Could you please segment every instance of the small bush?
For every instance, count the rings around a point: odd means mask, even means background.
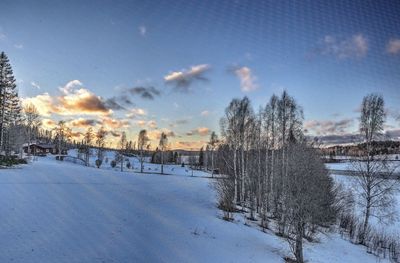
[[[102,163],[102,160],[98,159],[95,161],[95,163],[97,168],[101,168],[100,167]]]
[[[0,161],[0,165],[5,166],[9,166],[21,164],[27,164],[27,161],[24,159],[20,159],[14,156],[10,156],[12,157],[3,157]]]
[[[130,169],[131,167],[131,163],[128,161],[126,164],[127,169]]]
[[[111,163],[110,163],[112,168],[115,168],[117,163],[115,160],[112,160]]]

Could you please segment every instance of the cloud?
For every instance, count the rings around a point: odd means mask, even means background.
[[[127,113],[124,115],[128,118],[136,118],[138,116],[145,116],[147,114],[145,110],[140,108],[134,108],[130,109],[128,113]]]
[[[237,67],[232,70],[235,75],[239,78],[240,82],[241,90],[244,92],[248,92],[256,90],[258,87],[257,81],[257,77],[255,76],[254,75],[249,67],[244,66],[242,67]]]
[[[3,33],[0,27],[0,41],[4,40],[8,39],[7,38],[6,34]]]
[[[116,119],[108,117],[103,117],[100,123],[107,130],[117,129],[122,128],[127,128],[131,125],[130,124],[129,120],[123,119]]]
[[[357,34],[347,38],[339,38],[331,35],[327,35],[320,41],[319,46],[315,49],[316,53],[323,55],[331,55],[336,57],[340,59],[355,58],[359,58],[363,57],[367,54],[368,48],[368,42],[366,38],[361,34]]]
[[[207,116],[211,113],[207,110],[205,110],[201,112],[200,115],[203,116]]]
[[[175,127],[181,125],[183,125],[189,123],[189,121],[191,118],[192,117],[187,117],[189,118],[174,120],[176,121],[171,121],[169,124],[170,127]],[[168,121],[167,119],[166,121]]]
[[[315,136],[314,139],[317,139],[318,142],[325,145],[337,145],[342,144],[359,143],[363,142],[363,136],[357,133],[345,133],[341,134],[336,134],[319,136]],[[388,140],[399,140],[400,138],[400,129],[390,129],[385,131],[381,139]],[[307,136],[310,137],[312,136]]]
[[[23,44],[14,44],[14,47],[18,49],[23,49],[24,45],[23,47]]]
[[[127,97],[120,96],[118,97],[114,97],[110,98],[105,101],[105,105],[109,108],[115,110],[127,110],[125,106],[126,105],[133,105],[133,102]]]
[[[42,119],[42,125],[44,128],[51,129],[55,128],[57,124],[54,120],[45,118],[46,119]]]
[[[205,127],[199,127],[197,128],[192,130],[186,133],[187,136],[191,136],[195,135],[206,136],[208,135],[210,131],[209,128]]]
[[[384,134],[387,139],[391,139],[400,140],[400,129],[389,129],[391,130],[386,130]]]
[[[400,39],[390,39],[388,43],[386,49],[387,53],[395,55],[398,54],[400,54]]]
[[[96,95],[87,89],[81,87],[82,83],[78,80],[69,81],[64,87],[59,88],[61,95],[52,97],[47,92],[34,97],[22,99],[23,104],[30,103],[34,104],[37,108],[40,114],[47,117],[53,113],[61,115],[110,115],[112,112],[111,108],[104,102],[102,98]]]
[[[159,96],[161,93],[159,90],[151,86],[149,87],[136,87],[129,89],[128,90],[129,93],[134,96],[137,95],[144,99],[153,100],[155,96]]]
[[[153,130],[148,132],[148,136],[150,139],[151,140],[159,140],[161,136],[161,133],[164,132],[167,136],[168,137],[175,137],[176,135],[172,130],[166,129],[162,129],[158,130]]]
[[[208,81],[208,80],[205,76],[205,75],[210,69],[210,65],[206,64],[202,64],[193,66],[189,69],[184,69],[180,71],[177,71],[171,72],[165,76],[164,77],[164,81],[168,84],[174,85],[176,90],[179,91],[187,92],[192,84],[195,82],[200,81]]]
[[[71,80],[73,81],[69,81],[64,87],[60,87],[59,90],[64,94],[70,94],[68,93],[76,87],[79,87],[83,85],[79,80]]]
[[[314,134],[317,135],[338,135],[345,134],[347,133],[349,128],[353,125],[354,121],[353,119],[343,119],[338,121],[334,121],[330,120],[326,121],[311,120],[305,122],[304,127],[308,133]]]
[[[41,88],[38,84],[33,81],[30,83],[32,85],[30,86],[34,86],[33,87],[38,89],[39,91]]]
[[[153,129],[157,128],[157,124],[156,121],[152,120],[148,122],[147,125],[149,128]]]
[[[22,103],[23,105],[32,104],[36,107],[40,115],[45,116],[49,116],[56,111],[56,109],[53,104],[53,99],[48,93],[44,93],[31,98],[22,98]]]
[[[362,136],[358,134],[354,134],[348,133],[349,134],[333,135],[317,136],[313,139],[317,139],[318,142],[325,145],[335,145],[342,144],[357,143],[361,143],[362,141]]]
[[[142,128],[147,126],[148,128],[155,129],[157,128],[157,124],[156,121],[152,120],[148,121],[143,120],[140,120],[136,121],[136,123],[139,127],[143,127]]]
[[[204,146],[206,143],[205,141],[178,141],[173,144],[174,149],[175,148],[178,149],[180,148],[190,150],[197,150]]]
[[[147,34],[147,30],[146,26],[142,25],[138,27],[138,28],[140,35],[145,36]]]
[[[70,126],[78,128],[84,128],[92,126],[94,126],[100,123],[99,121],[94,119],[89,119],[80,118],[73,120],[68,123]]]
[[[57,97],[58,105],[56,105],[57,113],[61,115],[84,114],[101,114],[106,115],[111,113],[111,110],[99,96],[97,96],[88,90],[81,88],[82,89],[75,90],[63,96]]]

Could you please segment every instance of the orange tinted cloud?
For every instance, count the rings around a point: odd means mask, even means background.
[[[208,135],[210,131],[209,128],[205,127],[199,127],[186,133],[187,136],[198,135],[202,136],[206,136]]]
[[[108,117],[106,117],[101,120],[101,125],[105,127],[108,130],[114,129],[125,128],[129,127],[130,124],[128,120],[123,120],[115,119]]]
[[[68,82],[64,87],[60,88],[62,94],[58,96],[50,96],[47,92],[33,97],[23,99],[23,105],[30,103],[35,105],[42,116],[49,116],[53,113],[61,115],[75,115],[79,114],[92,115],[110,115],[112,111],[105,103],[102,98],[96,95],[87,89],[81,87],[82,84],[77,80]]]
[[[204,141],[178,141],[173,143],[173,148],[178,149],[196,150],[198,150],[206,144],[206,142]]]

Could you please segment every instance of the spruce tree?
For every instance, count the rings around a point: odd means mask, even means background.
[[[202,167],[204,164],[204,156],[203,147],[201,147],[199,154],[199,160],[198,162],[200,167]]]
[[[0,151],[5,151],[5,155],[9,155],[15,143],[11,144],[12,138],[16,133],[15,132],[19,130],[18,128],[21,123],[21,108],[16,85],[16,81],[14,77],[11,65],[7,56],[3,51],[0,54]]]

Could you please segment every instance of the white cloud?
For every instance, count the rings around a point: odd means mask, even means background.
[[[138,27],[140,35],[145,36],[147,34],[147,30],[146,26],[142,25],[140,27],[139,25],[139,29]]]
[[[207,110],[203,110],[205,111],[202,111],[200,115],[203,116],[207,116],[211,113]]]
[[[252,72],[251,69],[245,66],[244,67],[240,67],[235,69],[234,71],[235,75],[239,78],[240,82],[241,90],[244,92],[248,92],[256,90],[258,88],[257,79]]]
[[[155,120],[146,121],[144,120],[138,120],[137,122],[136,120],[136,125],[137,125],[142,128],[146,126],[151,129],[155,129],[157,128],[157,124]]]
[[[72,90],[76,87],[84,85],[78,80],[71,80],[73,81],[69,81],[64,87],[60,87],[59,90],[64,94],[69,94],[71,91]]]
[[[390,54],[400,54],[400,39],[390,39],[392,40],[388,40],[390,41],[388,42],[386,51]]]
[[[33,81],[29,84],[32,84],[30,85],[38,89],[39,91],[41,88],[38,84]]]
[[[24,45],[23,47],[23,44],[14,44],[14,47],[18,49],[23,49]]]
[[[129,111],[126,115],[126,117],[130,118],[134,118],[138,116],[145,116],[147,114],[145,110],[140,108],[134,108],[130,110]]]
[[[357,34],[347,38],[338,38],[334,36],[328,35],[324,37],[320,44],[320,47],[316,50],[320,53],[324,55],[332,55],[338,57],[339,59],[354,58],[359,58],[363,57],[367,54],[368,48],[368,42],[365,36],[361,34]]]

